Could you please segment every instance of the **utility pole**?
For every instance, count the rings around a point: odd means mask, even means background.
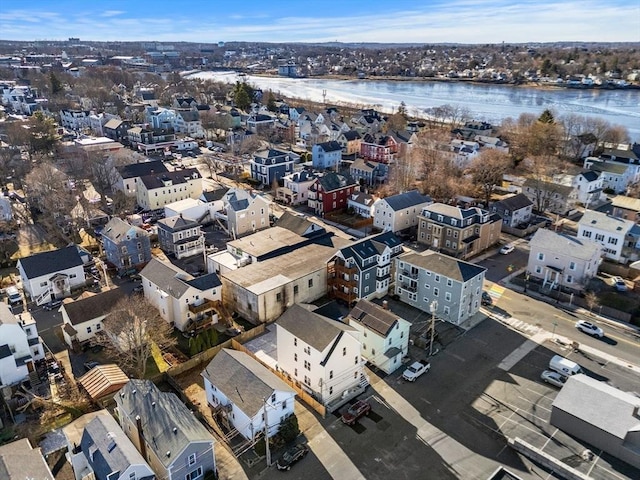
[[[263,405],[264,422],[265,434],[264,432],[265,438],[265,447],[267,466],[270,467],[271,465],[271,457],[269,443],[268,429],[267,408],[267,402],[266,398],[263,398],[263,402],[264,406]]]
[[[434,300],[430,305],[430,309],[432,316],[431,318],[430,335],[429,356],[431,356],[433,352],[433,344],[435,332],[435,314],[437,310],[438,305],[437,301]]]

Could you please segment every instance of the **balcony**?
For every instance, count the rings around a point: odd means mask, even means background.
[[[343,263],[337,261],[328,264],[327,277],[329,285],[341,285],[351,287],[357,286],[357,281],[353,278],[358,271],[356,267],[348,267]]]
[[[197,314],[211,310],[215,309],[216,302],[209,300],[205,300],[204,302],[198,305],[191,305],[193,304],[188,305],[188,307],[189,311],[193,314]]]
[[[418,270],[416,269],[409,270],[405,269],[401,271],[401,275],[413,279],[418,279]]]
[[[412,293],[416,293],[417,291],[417,287],[410,284],[404,283],[403,282],[400,286],[401,289]]]

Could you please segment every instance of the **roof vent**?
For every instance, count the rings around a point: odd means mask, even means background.
[[[155,408],[156,404],[155,400],[153,403],[152,401],[152,407]]]
[[[176,428],[178,427],[173,427],[173,433],[176,434],[177,434],[178,429]]]
[[[135,395],[137,391],[138,390],[134,389],[132,390],[132,394],[134,394]]]
[[[170,457],[171,453],[172,452],[168,451],[166,453],[166,457]]]

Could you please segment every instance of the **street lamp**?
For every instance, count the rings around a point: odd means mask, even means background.
[[[438,306],[438,302],[435,300],[431,302],[430,307],[430,311],[432,315],[431,319],[430,336],[429,356],[431,356],[433,351],[433,345],[435,330],[435,316]]]

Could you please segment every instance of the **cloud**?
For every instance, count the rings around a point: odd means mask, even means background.
[[[121,15],[127,12],[123,11],[115,10],[106,10],[108,11],[104,11],[101,15],[103,17],[112,17]]]

